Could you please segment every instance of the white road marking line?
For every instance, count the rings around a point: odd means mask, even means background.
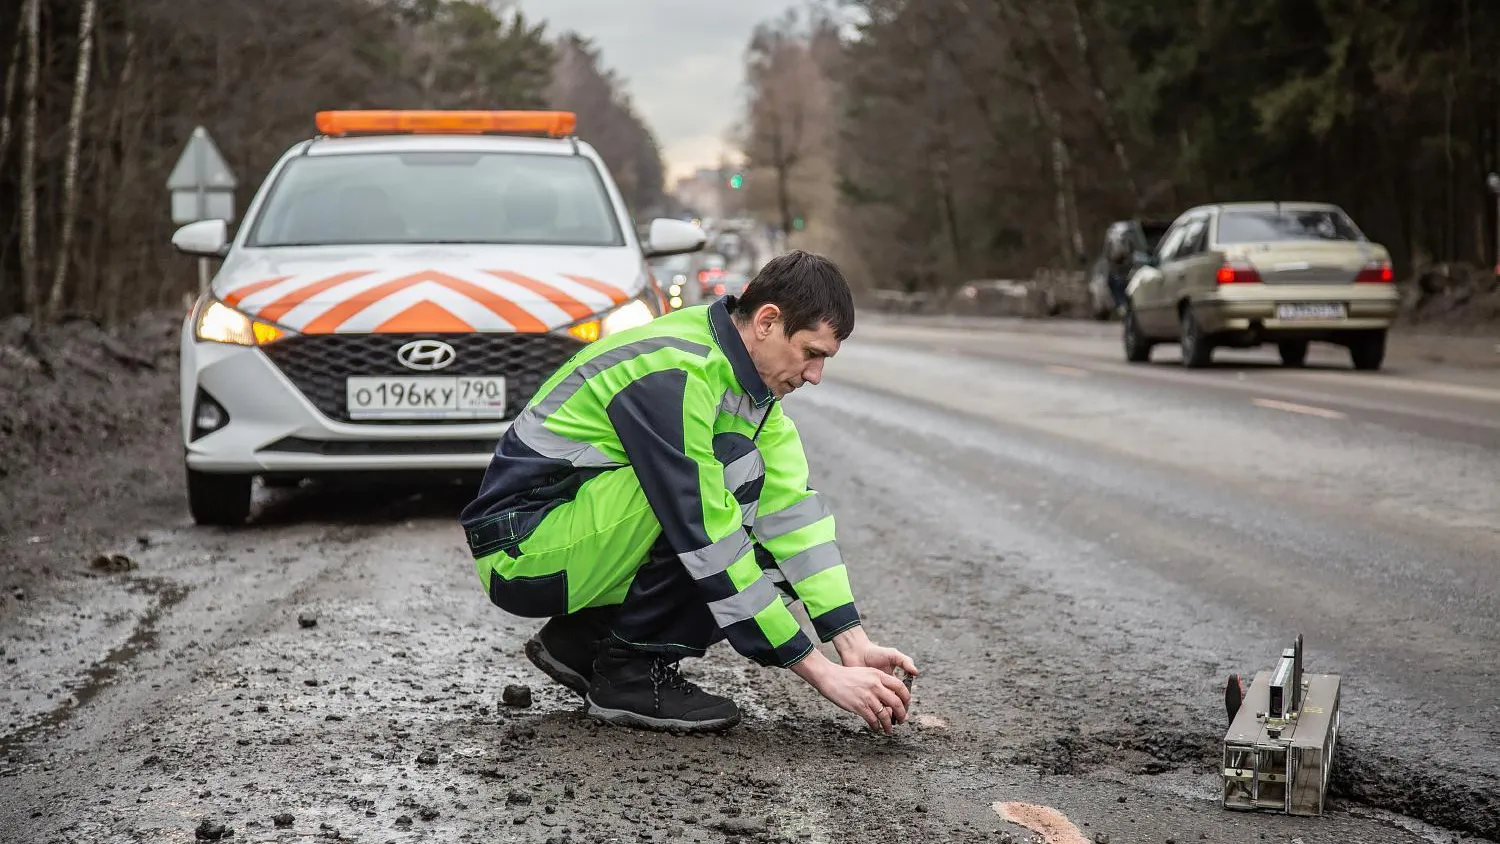
[[[1089,840],[1085,837],[1080,829],[1070,821],[1059,811],[1050,807],[1018,802],[994,802],[991,807],[1004,820],[1024,827],[1041,835],[1046,844],[1089,844]]]
[[[1306,405],[1264,398],[1253,398],[1252,404],[1261,407],[1289,412],[1315,416],[1328,419],[1347,419],[1347,414],[1334,410]]]
[[[1087,370],[1074,367],[1058,365],[1049,365],[1044,368],[1049,372],[1076,377],[1088,377],[1091,373]]]

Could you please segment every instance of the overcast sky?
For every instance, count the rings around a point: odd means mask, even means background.
[[[663,150],[669,184],[699,167],[717,165],[727,129],[740,117],[743,100],[743,57],[752,29],[761,21],[779,16],[786,8],[803,5],[801,0],[519,0],[518,6],[530,20],[547,20],[547,32],[554,36],[573,29],[599,46],[603,63],[623,78],[637,109],[656,136]]]

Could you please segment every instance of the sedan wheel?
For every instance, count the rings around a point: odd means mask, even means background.
[[[1180,342],[1183,366],[1190,368],[1204,368],[1212,362],[1213,347],[1210,339],[1204,336],[1202,331],[1193,315],[1191,306],[1185,306],[1182,311],[1181,326],[1181,338]]]
[[[1136,316],[1133,310],[1127,308],[1124,315],[1123,324],[1123,339],[1127,361],[1134,363],[1140,363],[1149,362],[1150,356],[1154,343],[1145,337],[1141,330]]]

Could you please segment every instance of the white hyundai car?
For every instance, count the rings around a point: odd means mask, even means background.
[[[183,325],[181,349],[181,407],[190,511],[199,524],[233,525],[250,517],[254,478],[276,485],[350,472],[482,472],[504,430],[550,374],[585,344],[660,316],[668,307],[647,260],[703,249],[705,232],[684,220],[655,219],[643,244],[609,171],[592,147],[573,136],[577,118],[568,112],[333,112],[317,114],[318,135],[292,146],[268,173],[232,240],[224,220],[197,221],[178,230],[172,242],[183,253],[224,258],[221,267]]]

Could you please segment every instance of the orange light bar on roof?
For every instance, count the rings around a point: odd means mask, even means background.
[[[502,134],[564,137],[573,133],[577,122],[576,113],[563,111],[536,111],[380,110],[357,111],[321,111],[316,114],[316,126],[322,134],[332,136],[360,134]]]

